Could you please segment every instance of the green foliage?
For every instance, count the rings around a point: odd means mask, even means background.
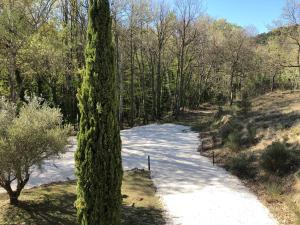
[[[235,175],[242,178],[254,178],[257,173],[257,171],[253,163],[255,162],[255,156],[253,155],[248,155],[244,153],[241,153],[235,157],[229,158],[225,163],[225,168],[231,172]]]
[[[276,88],[289,89],[299,87],[299,73],[296,66],[289,68],[281,65],[296,65],[297,49],[295,31],[284,28],[256,37],[249,37],[246,30],[223,19],[216,20],[201,16],[186,25],[187,33],[180,30],[186,26],[178,26],[184,23],[177,14],[185,9],[172,10],[166,7],[160,12],[165,12],[162,18],[156,13],[152,11],[154,1],[130,1],[128,7],[118,7],[114,5],[112,10],[116,20],[113,26],[113,31],[116,48],[117,75],[120,94],[120,121],[132,124],[145,124],[154,120],[162,119],[172,111],[177,118],[182,109],[198,109],[202,103],[212,103],[220,106],[231,100],[231,92],[233,99],[246,90],[250,97],[265,93]],[[84,52],[86,40],[86,23],[87,19],[86,6],[79,1],[58,1],[52,4],[45,0],[15,1],[1,0],[0,29],[0,95],[10,97],[12,93],[16,96],[14,101],[22,100],[26,94],[43,97],[52,106],[59,106],[67,122],[77,123],[79,112],[76,96],[76,92],[82,81],[78,71],[84,70]],[[247,115],[250,107],[241,100],[241,113]],[[195,39],[191,36],[201,30],[201,35]],[[289,39],[289,33],[293,35],[294,41]],[[185,3],[177,6],[184,7]],[[122,15],[122,22],[118,19]]]
[[[256,136],[257,130],[254,124],[249,123],[248,125],[247,123],[246,130],[246,139],[244,141],[245,144],[254,144],[256,141]]]
[[[218,105],[219,106],[224,105],[226,103],[227,99],[227,97],[222,93],[216,93],[214,97],[214,103]]]
[[[214,119],[218,120],[223,116],[224,112],[222,106],[218,106],[218,109],[214,116]]]
[[[78,178],[77,187],[77,199],[76,204],[78,220],[80,225],[120,225],[121,188],[122,178],[121,145],[120,134],[118,120],[118,105],[114,63],[114,51],[112,45],[111,18],[108,0],[99,0],[97,1],[90,1],[86,53],[86,69],[81,88],[78,94],[80,112],[81,116],[80,121],[80,130],[78,136],[78,148],[75,155],[76,165],[76,174]]]
[[[35,166],[42,168],[44,160],[56,157],[63,153],[67,142],[68,133],[70,132],[70,128],[62,125],[62,115],[58,109],[51,108],[45,104],[40,105],[37,99],[34,99],[20,108],[19,114],[17,116],[17,108],[15,104],[6,101],[2,98],[0,102],[0,181],[0,185],[7,191],[10,196],[12,204],[16,204],[20,193],[28,181],[30,177],[32,167]],[[16,190],[12,190],[10,182],[16,180],[18,184]]]
[[[283,185],[279,182],[281,181],[276,181],[278,182],[268,182],[266,185],[266,189],[272,196],[276,198],[277,197],[283,193]]]
[[[257,130],[255,126],[250,124],[248,124],[247,128],[249,136],[249,138],[248,138],[251,143],[254,143],[255,142]]]
[[[247,116],[251,109],[251,102],[250,102],[248,93],[244,92],[241,99],[237,104],[240,110],[240,112],[243,116]]]
[[[241,132],[239,132],[235,130],[236,131],[231,132],[228,136],[226,140],[226,144],[225,142],[226,147],[227,147],[232,150],[232,151],[237,152],[240,150],[242,143],[242,139]]]
[[[275,174],[280,176],[285,175],[293,171],[294,170],[296,165],[299,164],[298,160],[295,160],[295,156],[292,151],[288,149],[286,143],[277,142],[273,142],[270,146],[269,145],[263,154],[261,156],[261,165],[264,170],[268,173],[271,174]]]
[[[221,122],[225,123],[224,124],[220,129],[220,134],[224,141],[225,140],[226,140],[230,134],[231,133],[236,131],[237,132],[244,128],[243,127],[237,120],[233,119],[233,117],[229,116],[224,116]],[[225,118],[226,117],[228,118]]]

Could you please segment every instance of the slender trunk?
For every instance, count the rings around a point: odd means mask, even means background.
[[[276,75],[275,73],[272,77],[272,81],[271,92],[273,92],[275,88],[275,79]]]
[[[180,80],[179,82],[180,76],[180,65],[179,61],[180,63],[179,57],[180,59],[180,55],[178,55],[178,59],[176,60],[178,60],[177,67],[176,79],[175,84],[176,84],[175,91],[176,91],[175,98],[174,102],[175,102],[174,112],[173,113],[175,117],[175,119],[177,119],[179,114],[179,84]]]
[[[152,97],[152,120],[155,120],[156,116],[156,100],[155,83],[155,71],[154,64],[155,66],[154,59],[154,58],[151,54],[150,58],[151,56],[151,81]]]
[[[135,108],[134,99],[134,64],[133,41],[133,31],[131,27],[130,34],[130,71],[131,75],[130,80],[130,126],[132,127],[134,126],[135,112],[134,106]]]
[[[184,107],[184,70],[185,58],[186,32],[186,23],[184,20],[183,27],[183,33],[181,38],[181,42],[179,60],[179,86],[178,103],[176,112],[177,116],[176,117],[178,116],[182,107]]]
[[[157,104],[157,110],[156,108],[157,115],[157,119],[161,119],[161,89],[161,81],[162,83],[161,74],[161,47],[159,47],[158,58],[157,75],[157,102],[156,100]]]
[[[233,82],[234,76],[232,71],[230,79],[230,106],[232,106],[234,98],[234,87]]]
[[[184,42],[182,45],[180,57],[180,72],[179,83],[180,81],[179,88],[179,102],[177,111],[178,115],[181,109],[184,105],[183,100],[184,102]]]
[[[143,53],[142,48],[141,49],[140,53],[141,55],[141,81],[142,97],[142,106],[143,124],[147,124],[148,122],[148,117],[146,107],[146,97],[147,97],[146,93],[146,89],[145,74],[145,65]]]
[[[117,70],[116,68],[118,80],[119,104],[119,120],[120,128],[123,129],[123,80],[122,67],[121,69],[122,63],[122,55],[120,51],[119,34],[117,26],[117,22],[116,18],[114,18],[115,30],[115,34],[116,52],[116,64]]]
[[[297,59],[298,73],[299,78],[300,76],[300,45],[298,45]]]

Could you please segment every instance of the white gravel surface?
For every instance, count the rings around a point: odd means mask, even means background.
[[[147,158],[150,154],[151,160],[152,177],[165,208],[168,221],[168,225],[276,225],[277,223],[269,212],[267,208],[262,205],[255,196],[248,191],[237,178],[230,175],[223,169],[215,166],[206,158],[200,156],[197,150],[199,143],[198,134],[190,131],[189,127],[171,124],[167,124],[159,125],[155,124],[122,131],[123,151],[123,163],[124,169],[143,168],[147,168]],[[35,170],[26,188],[57,181],[62,181],[75,178],[74,173],[74,153],[76,149],[76,144],[73,138],[72,142],[67,153],[59,159],[46,162],[43,172]]]
[[[124,168],[129,169],[137,167],[140,168],[147,168],[147,156],[150,155],[151,159],[152,177],[165,208],[168,219],[168,224],[177,225],[275,225],[277,223],[266,207],[261,204],[255,195],[251,194],[241,183],[237,178],[228,174],[224,169],[214,166],[207,158],[200,156],[197,150],[199,143],[198,134],[190,131],[189,127],[171,124],[165,124],[161,125],[150,125],[126,130],[122,132],[123,147],[123,160]]]

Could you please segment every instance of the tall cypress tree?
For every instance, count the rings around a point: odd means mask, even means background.
[[[76,160],[76,173],[78,178],[77,189],[77,199],[76,204],[78,219],[81,225],[120,225],[121,188],[122,176],[121,149],[120,133],[118,123],[118,103],[114,64],[114,53],[112,43],[111,21],[109,5],[109,0],[89,0],[89,18],[87,36],[86,59],[86,68],[81,88],[78,95],[81,116],[80,121],[80,131],[78,135],[78,148],[75,156]]]

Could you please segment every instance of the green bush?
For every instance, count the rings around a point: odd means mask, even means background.
[[[255,157],[253,154],[249,155],[242,153],[235,157],[233,157],[229,159],[225,162],[225,168],[233,174],[241,178],[253,178],[256,176],[257,172],[256,168],[254,166]]]
[[[218,110],[217,111],[214,115],[214,119],[219,120],[222,116],[224,113],[222,106],[218,106]]]
[[[254,144],[256,141],[256,135],[257,131],[256,127],[252,124],[248,123],[250,124],[247,124],[246,129],[247,133],[246,134],[246,139],[244,141],[245,144]]]
[[[240,113],[245,116],[249,115],[248,114],[251,110],[251,102],[250,102],[248,94],[246,92],[242,94],[242,98],[241,99],[237,104],[240,110]]]
[[[227,122],[220,128],[220,134],[221,136],[224,140],[228,138],[228,137],[232,132],[241,130],[243,127],[242,125],[233,119],[231,119],[229,118]]]
[[[213,103],[214,103],[218,105],[219,106],[223,105],[225,104],[227,100],[227,96],[226,96],[222,93],[218,93],[214,96]]]
[[[237,131],[234,131],[228,135],[225,145],[227,147],[233,151],[235,152],[239,151],[242,144],[242,140],[241,133]]]
[[[273,145],[268,146],[266,150],[261,156],[261,165],[262,167],[267,173],[279,175],[281,176],[290,173],[295,167],[298,163],[293,152],[288,149],[285,143],[277,142],[275,142],[271,144]]]

